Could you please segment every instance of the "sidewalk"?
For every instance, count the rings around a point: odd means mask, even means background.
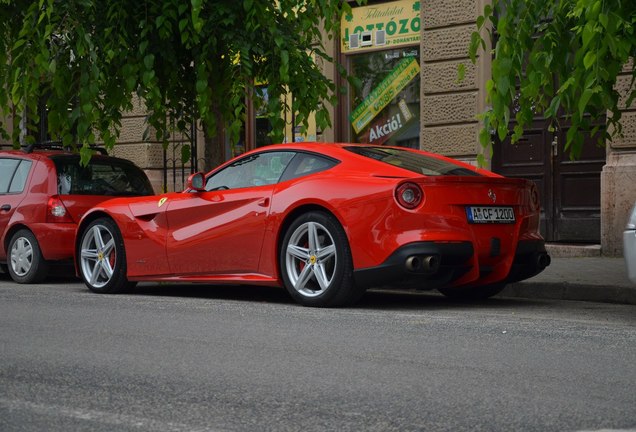
[[[538,275],[527,280],[509,285],[499,296],[506,297],[536,298],[553,299],[576,300],[600,302],[619,303],[636,305],[636,286],[629,281],[623,258],[615,258],[603,257],[598,253],[566,253],[556,250],[552,251],[548,248],[552,258],[551,265]],[[589,255],[587,256],[572,256],[574,255]]]

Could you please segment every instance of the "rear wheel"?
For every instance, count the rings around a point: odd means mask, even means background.
[[[92,222],[82,233],[78,254],[80,275],[89,289],[97,293],[121,293],[130,289],[135,285],[127,280],[126,275],[127,266],[123,239],[117,226],[111,219],[101,218]]]
[[[489,298],[498,294],[506,287],[506,283],[497,283],[488,285],[450,288],[440,288],[439,291],[445,296],[457,300],[480,300]]]
[[[42,282],[46,277],[48,273],[48,263],[43,256],[38,242],[34,234],[30,231],[25,229],[21,229],[14,234],[9,243],[8,271],[13,280],[18,283],[27,284]]]
[[[309,212],[295,219],[285,234],[280,252],[281,275],[285,286],[292,297],[299,303],[307,306],[326,307],[341,306],[355,303],[363,294],[365,290],[356,286],[353,279],[353,267],[350,249],[345,232],[337,220],[331,215],[321,212]]]

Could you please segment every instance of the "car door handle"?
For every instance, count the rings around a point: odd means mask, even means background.
[[[264,198],[258,202],[258,205],[262,207],[268,207],[270,202],[270,199],[268,198]]]
[[[5,204],[0,207],[0,211],[9,211],[11,209],[11,205],[7,204]]]

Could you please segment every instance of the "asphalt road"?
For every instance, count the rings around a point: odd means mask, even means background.
[[[369,292],[359,307],[344,309],[311,309],[294,305],[282,290],[256,287],[144,286],[131,295],[95,295],[78,282],[60,281],[34,286],[20,286],[0,278],[0,431],[514,431],[567,431],[636,430],[636,307],[595,303],[498,299],[474,304],[455,304],[432,294]]]

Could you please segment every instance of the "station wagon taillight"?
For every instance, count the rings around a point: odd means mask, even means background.
[[[49,197],[47,205],[47,214],[46,219],[48,223],[74,223],[74,222],[60,198],[56,195]]]
[[[423,192],[419,185],[410,182],[406,182],[401,184],[396,188],[395,195],[398,202],[401,206],[405,208],[410,210],[415,208],[421,204],[423,197]]]

